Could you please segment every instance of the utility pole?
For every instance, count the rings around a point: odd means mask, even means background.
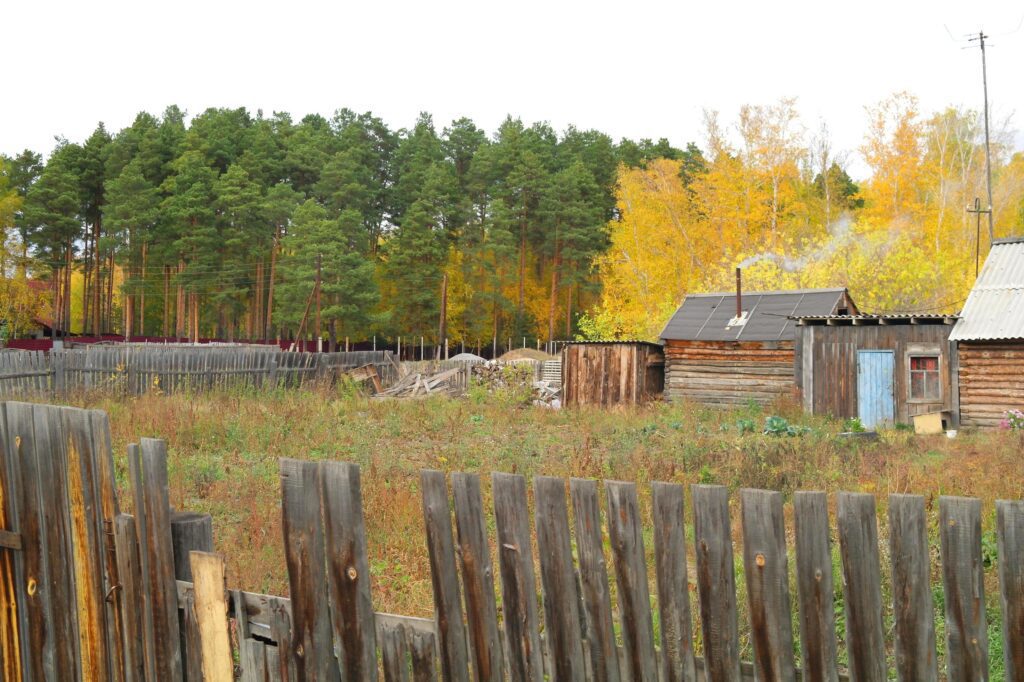
[[[318,254],[316,266],[316,281],[315,286],[316,306],[315,321],[316,343],[316,352],[322,351],[321,329],[321,292],[322,270],[322,254]]]
[[[979,31],[976,37],[969,38],[970,42],[977,41],[981,50],[983,78],[985,150],[988,205],[989,238],[991,243],[994,238],[992,190],[990,146],[989,117],[987,86],[987,66],[986,62],[985,41],[988,37],[983,32]]]
[[[990,240],[991,238],[991,213],[992,215],[991,204],[988,209],[981,209],[981,199],[976,197],[974,201],[973,207],[967,207],[967,212],[976,214],[976,280],[978,276],[980,264],[980,224],[981,214],[986,212],[989,216],[990,224]]]

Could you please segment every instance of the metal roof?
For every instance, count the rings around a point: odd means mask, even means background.
[[[614,340],[577,340],[565,342],[565,345],[646,345],[654,347],[661,350],[664,345],[649,341],[634,339],[616,339]]]
[[[941,314],[895,313],[883,314],[833,315],[806,315],[793,317],[799,325],[819,324],[832,325],[866,325],[909,324],[953,324],[959,319],[959,315]]]
[[[981,271],[961,312],[961,317],[949,338],[955,341],[1024,339],[1024,238],[1014,238],[995,241]]]
[[[741,341],[774,341],[791,339],[794,335],[795,322],[792,317],[836,314],[845,304],[856,310],[844,288],[799,290],[775,292],[743,292],[742,304],[746,317],[745,323],[729,325],[735,316],[735,292],[687,295],[683,303],[666,325],[660,336],[664,340]]]

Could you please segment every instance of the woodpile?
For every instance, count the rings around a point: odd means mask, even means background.
[[[458,395],[464,392],[467,386],[467,370],[463,368],[454,368],[432,374],[416,373],[409,373],[392,386],[375,394],[374,398],[420,398],[435,395]]]

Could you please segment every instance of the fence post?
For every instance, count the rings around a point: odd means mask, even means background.
[[[209,553],[213,551],[212,517],[208,514],[203,514],[185,511],[177,511],[172,513],[170,517],[175,579],[193,583],[190,553],[196,551]]]
[[[51,351],[54,379],[54,392],[59,395],[63,395],[66,389],[65,356],[62,351]]]

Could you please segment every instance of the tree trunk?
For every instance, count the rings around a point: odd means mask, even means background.
[[[92,326],[94,333],[102,334],[103,330],[102,285],[102,263],[101,254],[99,248],[100,243],[101,225],[100,219],[98,218],[94,221],[93,228],[93,247],[92,260],[94,269],[93,288],[93,297],[92,310],[93,322]]]
[[[519,273],[517,311],[520,324],[524,307],[525,297],[525,282],[526,260],[526,222],[525,219],[521,221],[520,228]]]
[[[66,255],[65,280],[64,284],[65,288],[64,304],[65,308],[64,314],[65,332],[70,332],[71,306],[71,297],[70,299],[73,258],[73,242],[69,240],[67,246]]]
[[[84,240],[82,258],[83,289],[82,290],[82,333],[86,334],[91,331],[90,296],[89,297],[92,275],[91,256],[92,252],[91,245],[91,233],[86,231]]]
[[[140,336],[145,336],[146,332],[145,326],[145,310],[146,273],[147,257],[147,244],[143,241],[142,248],[142,258],[139,297],[139,307],[138,328]]]
[[[108,275],[107,284],[106,301],[105,331],[112,334],[114,330],[113,319],[114,287],[115,268],[114,257],[112,250],[107,259]]]
[[[266,316],[264,322],[263,336],[265,339],[270,337],[270,332],[272,321],[273,304],[277,254],[279,240],[281,235],[281,229],[279,225],[276,230],[271,250],[271,258],[267,301]]]
[[[177,269],[178,280],[177,284],[175,326],[175,335],[180,341],[185,335],[185,305],[184,292],[181,281],[181,275],[184,268],[184,262],[180,260]]]
[[[171,313],[170,304],[170,266],[166,264],[163,266],[164,274],[164,302],[163,325],[162,333],[165,338],[170,336],[171,325],[170,322]]]
[[[548,337],[549,342],[554,340],[557,308],[558,292],[558,279],[561,260],[560,246],[556,236],[555,248],[555,252],[552,264],[550,297],[549,306],[549,314]]]
[[[567,292],[566,317],[566,340],[571,339],[572,333],[572,312],[573,290],[571,286]]]

